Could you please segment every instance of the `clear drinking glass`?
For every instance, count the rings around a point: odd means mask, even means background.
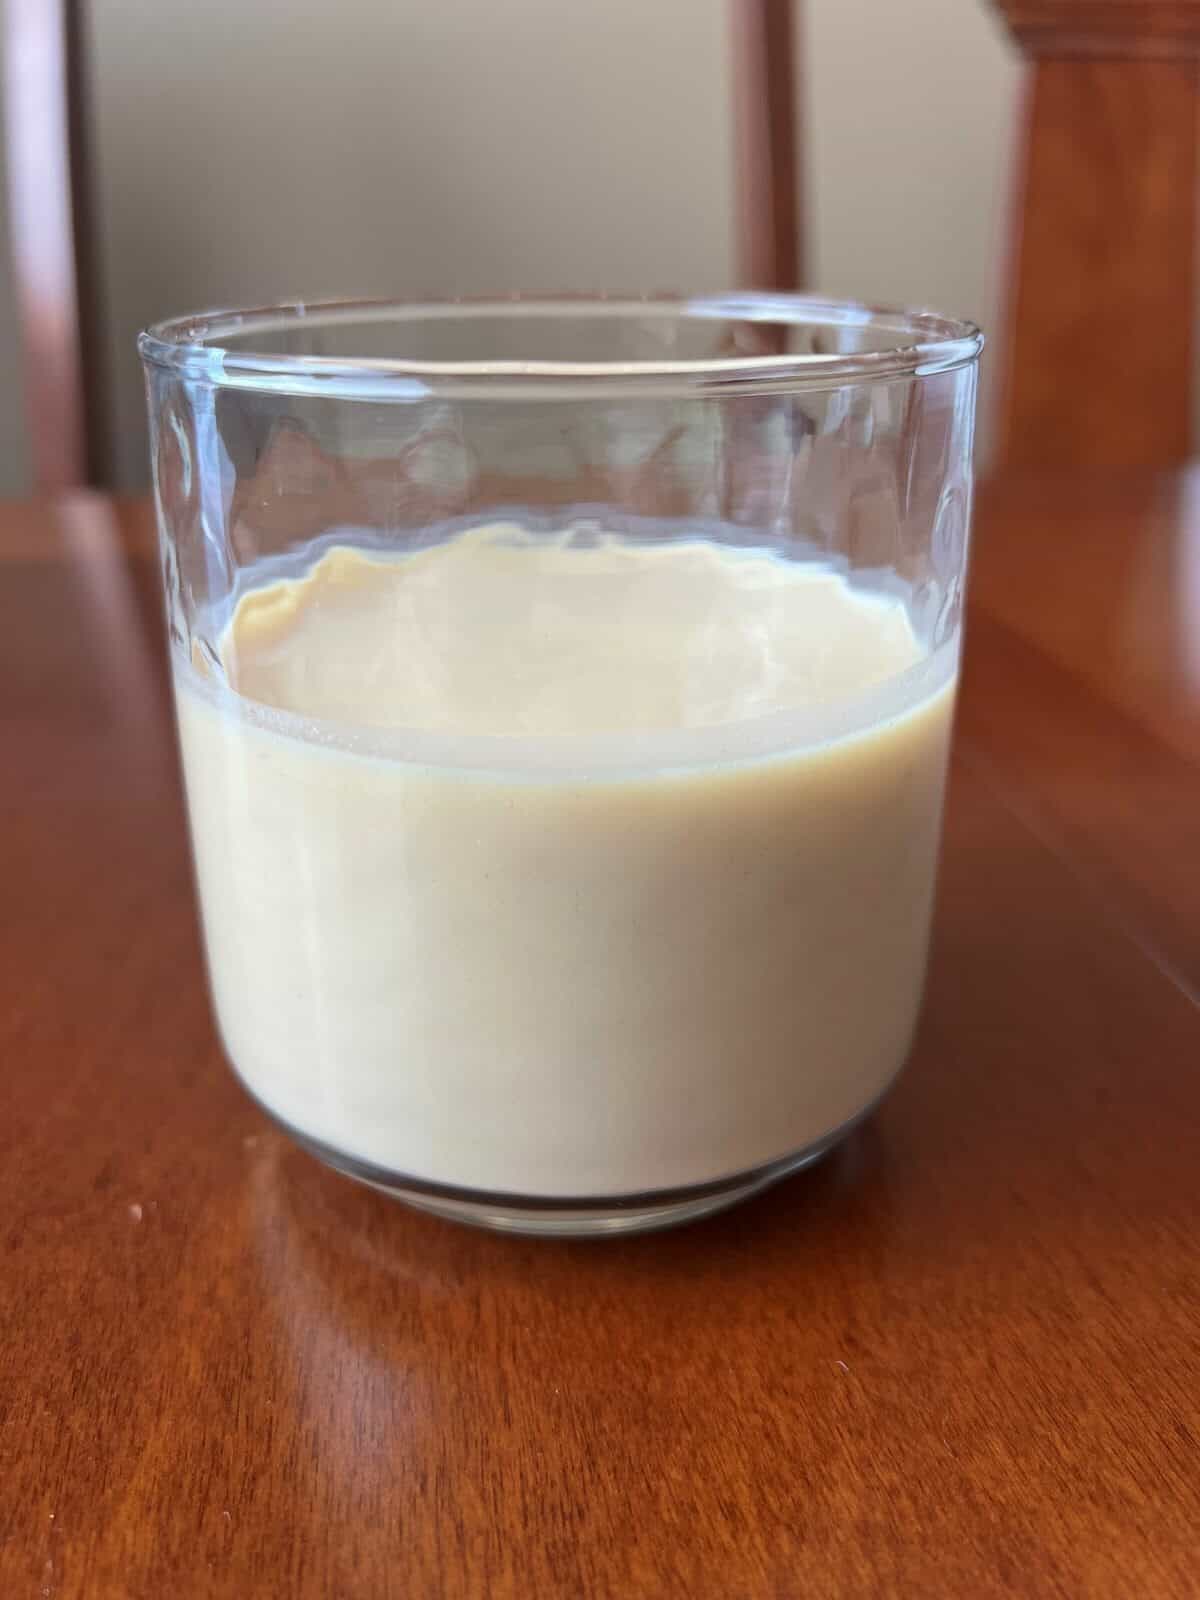
[[[300,304],[179,319],[142,335],[171,652],[195,863],[214,1007],[227,1055],[254,1098],[301,1143],[334,1166],[428,1210],[502,1229],[588,1234],[659,1226],[713,1211],[816,1159],[873,1107],[906,1058],[922,987],[960,636],[979,330],[941,317],[776,295],[704,299]]]

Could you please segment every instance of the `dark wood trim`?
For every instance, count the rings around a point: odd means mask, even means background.
[[[803,266],[799,199],[795,65],[796,33],[793,0],[730,0],[731,63],[735,173],[735,262],[739,284],[749,288],[791,290],[799,286]]]
[[[69,8],[57,0],[5,0],[4,101],[7,191],[11,245],[22,354],[23,384],[34,486],[38,492],[53,492],[88,482],[83,349],[81,337],[70,145]]]
[[[993,0],[1016,40],[1025,53],[1040,58],[1196,59],[1200,54],[1200,0]]]
[[[92,132],[94,124],[88,25],[89,0],[64,0],[68,99],[68,141],[78,323],[81,355],[87,483],[102,486],[109,482],[111,456],[108,423],[108,365],[104,340],[103,285],[94,197],[96,193]]]

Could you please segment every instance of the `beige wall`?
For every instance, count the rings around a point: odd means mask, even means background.
[[[1015,52],[981,0],[807,0],[806,52],[811,280],[823,289],[868,300],[895,300],[973,317],[991,331],[997,321],[1012,142],[1020,70]],[[990,402],[989,359],[986,355],[979,435],[986,455]]]
[[[467,292],[518,287],[611,288],[717,287],[730,280],[730,176],[725,0],[341,0],[208,0],[201,6],[178,0],[91,0],[101,253],[106,288],[115,479],[126,486],[145,482],[142,396],[132,341],[140,325],[175,311],[297,294]],[[995,225],[1014,84],[1013,61],[978,0],[806,0],[803,59],[812,286],[840,294],[923,302],[992,318]],[[15,425],[0,396],[0,470],[21,460]],[[0,277],[0,358],[10,360],[11,323]]]
[[[560,0],[341,0],[263,0],[149,7],[140,0],[94,0],[105,256],[109,272],[118,476],[125,483],[142,477],[141,395],[130,352],[135,330],[147,320],[204,305],[334,293],[450,293],[526,287],[650,287],[726,281],[729,199],[722,0],[618,0],[567,6]],[[151,76],[160,85],[150,114],[144,86]]]

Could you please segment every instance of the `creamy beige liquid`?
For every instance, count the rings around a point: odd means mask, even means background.
[[[331,547],[302,574],[245,593],[221,639],[221,670],[179,669],[179,720],[215,1007],[229,1054],[255,1095],[298,1130],[393,1174],[527,1196],[619,1195],[696,1184],[749,1170],[821,1140],[872,1102],[904,1060],[916,1016],[924,966],[957,645],[926,654],[899,598],[861,592],[830,570],[696,540],[658,545],[541,539],[495,525],[400,558]]]

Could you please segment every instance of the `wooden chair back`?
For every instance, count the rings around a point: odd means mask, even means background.
[[[52,493],[98,481],[101,446],[99,434],[101,376],[89,295],[92,284],[86,205],[86,102],[83,70],[81,0],[3,0],[5,174],[13,271],[22,358],[22,382],[35,492]]]
[[[1200,105],[1200,0],[993,0],[1027,61],[1022,137],[1019,148],[1011,270],[1001,351],[998,465],[1149,466],[1175,463],[1189,455],[1197,219],[1197,134]]]
[[[733,113],[735,269],[741,288],[795,290],[801,281],[802,240],[798,182],[794,6],[791,0],[729,0]]]

